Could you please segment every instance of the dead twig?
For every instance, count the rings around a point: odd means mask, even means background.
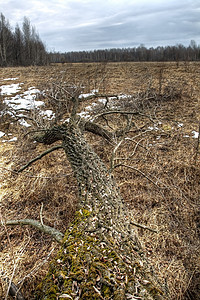
[[[150,228],[149,227],[135,222],[131,220],[130,223],[131,224],[137,227],[139,227],[143,229],[148,230],[155,233],[158,233],[158,231],[154,229]]]

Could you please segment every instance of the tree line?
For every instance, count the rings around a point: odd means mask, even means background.
[[[62,63],[69,62],[73,63],[80,62],[113,62],[132,61],[136,62],[145,61],[195,61],[200,60],[200,45],[197,46],[196,42],[193,39],[188,47],[181,44],[174,46],[167,46],[152,48],[147,48],[143,45],[133,48],[117,48],[100,50],[86,51],[76,51],[68,52],[64,53],[54,52],[49,53],[49,58],[51,62],[56,63]]]
[[[47,63],[48,59],[48,54],[44,44],[40,38],[34,26],[32,26],[28,18],[25,16],[22,25],[22,29],[17,23],[13,31],[8,20],[7,21],[5,17],[1,12],[0,17],[0,67],[9,66],[16,66],[20,65],[24,66],[33,65],[43,65]]]
[[[145,61],[196,61],[200,60],[200,45],[197,45],[193,39],[188,47],[181,44],[174,46],[162,46],[147,48],[142,43],[140,46],[132,48],[119,48],[85,51],[74,51],[62,53],[58,52],[50,52],[48,53],[44,44],[40,38],[34,26],[32,26],[28,18],[24,17],[21,29],[17,23],[14,30],[11,27],[9,22],[1,12],[0,17],[0,67],[9,66],[14,66],[43,65],[50,63],[63,63],[70,62],[68,63],[89,62],[113,62],[132,61],[136,62]]]

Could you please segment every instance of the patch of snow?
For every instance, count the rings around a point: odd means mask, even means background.
[[[3,84],[0,88],[1,90],[1,94],[4,95],[11,95],[18,92],[21,88],[19,82],[18,84],[4,85]]]
[[[42,111],[41,110],[40,115],[45,116],[50,120],[51,120],[56,117],[55,116],[55,115],[52,110],[45,110],[47,111]]]
[[[183,123],[178,123],[178,127],[183,127]]]
[[[12,142],[17,141],[17,137],[13,137],[12,139],[8,140],[2,140],[2,142]]]
[[[9,99],[4,100],[5,103],[10,107],[15,110],[18,109],[28,109],[28,110],[44,105],[44,102],[42,101],[37,101],[36,98],[36,94],[41,92],[39,90],[34,88],[35,87],[30,87],[29,89],[22,94],[16,96]]]
[[[30,127],[31,125],[27,123],[24,119],[20,120],[19,121],[20,125],[27,127]]]
[[[68,124],[70,120],[69,118],[68,118],[64,120],[63,123],[67,122]]]
[[[133,97],[130,95],[122,94],[118,96],[118,99],[121,100]],[[116,99],[116,97],[111,97],[114,99]]]
[[[150,130],[155,130],[156,131],[160,129],[156,126],[152,127],[151,126],[147,128]]]
[[[193,131],[192,130],[193,138],[198,138],[199,136],[199,132]]]
[[[15,110],[18,109],[28,109],[28,110],[36,108],[36,107],[44,105],[44,102],[42,101],[36,101],[34,98],[35,95],[28,95],[23,98],[23,94],[21,95],[17,95],[11,99],[7,100],[5,100],[5,103],[10,107]]]
[[[14,137],[11,139],[7,141],[10,142],[17,141],[17,137]]]
[[[90,118],[90,114],[87,112],[83,111],[77,114],[81,117],[82,117],[86,119]]]
[[[17,80],[19,78],[17,77],[15,78],[7,78],[3,80],[6,81]]]
[[[98,102],[103,103],[105,105],[107,101],[106,99],[99,99]]]
[[[93,104],[88,106],[84,109],[91,111],[95,108],[93,107],[98,105],[98,104],[94,102],[95,103],[91,103]]]
[[[5,133],[1,131],[0,132],[0,138],[5,135]]]
[[[96,94],[97,92],[98,94],[98,89],[94,89],[90,92],[92,93],[80,94],[79,97],[80,99],[90,97],[88,96],[92,96]]]

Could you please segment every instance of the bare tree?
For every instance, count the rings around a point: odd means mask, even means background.
[[[9,22],[5,19],[5,17],[1,12],[0,17],[0,65],[5,66],[6,66],[11,59],[11,50],[13,45],[12,44],[13,40],[12,39],[12,35]]]
[[[0,66],[31,65],[42,65],[47,64],[48,59],[47,58],[47,52],[44,45],[35,29],[31,24],[28,18],[24,17],[23,25],[22,26],[22,31],[17,23],[16,27],[14,32],[12,32],[9,22],[5,17],[1,12],[0,17]]]

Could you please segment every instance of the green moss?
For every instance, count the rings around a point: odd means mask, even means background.
[[[135,272],[142,276],[142,267],[136,260],[135,268],[127,268],[127,266],[119,256],[115,250],[111,240],[111,246],[107,243],[104,247],[100,247],[102,240],[100,236],[96,235],[92,235],[86,231],[84,226],[88,221],[91,216],[91,212],[82,209],[76,213],[75,219],[71,227],[66,231],[64,240],[61,248],[56,257],[52,262],[50,266],[49,271],[42,285],[38,286],[41,296],[35,299],[55,299],[65,293],[73,297],[76,290],[81,291],[80,300],[90,300],[99,299],[108,299],[112,298],[117,300],[124,299],[125,290],[135,286]],[[149,293],[154,297],[161,292],[153,285],[144,286],[144,288],[149,290]],[[124,287],[120,290],[119,290],[120,286]]]

